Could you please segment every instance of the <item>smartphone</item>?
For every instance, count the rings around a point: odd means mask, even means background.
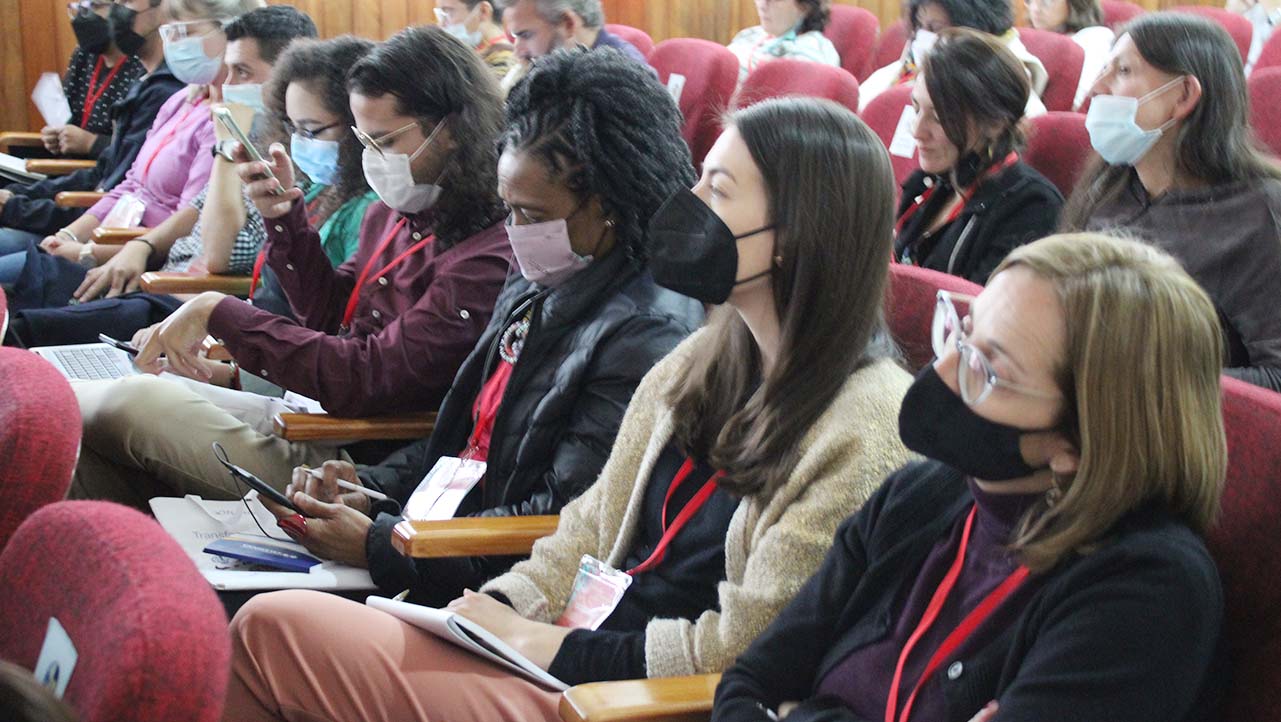
[[[127,353],[131,356],[137,356],[140,350],[131,343],[121,341],[101,333],[99,333],[97,338],[102,342]]]
[[[277,504],[285,507],[304,517],[311,517],[297,507],[289,498],[248,471],[232,463],[220,443],[214,442],[212,446],[215,457],[233,476]]]
[[[270,163],[262,156],[243,130],[239,126],[231,112],[225,106],[213,110],[214,118],[242,145],[253,160],[266,166]],[[277,181],[278,188],[275,192],[276,196],[284,193],[283,188],[270,169],[266,168],[266,175],[257,179],[262,180],[269,178]]]

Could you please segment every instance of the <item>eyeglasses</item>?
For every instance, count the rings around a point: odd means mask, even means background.
[[[66,10],[69,18],[74,18],[83,13],[97,12],[110,7],[114,3],[110,0],[76,0],[78,1],[66,3]]]
[[[284,125],[287,132],[309,139],[314,139],[319,135],[324,132],[341,125],[341,121],[336,122],[317,128],[304,128],[296,125],[291,121],[285,119]]]
[[[202,37],[223,29],[224,24],[214,20],[196,20],[192,21],[172,22],[160,26],[159,30],[162,38],[167,43],[173,43],[187,38]]]
[[[364,148],[376,152],[381,156],[385,156],[385,151],[383,145],[419,124],[418,121],[413,121],[376,139],[354,126],[350,128]],[[437,123],[424,142],[414,154],[416,156],[421,149],[429,145],[444,124],[443,120]]]
[[[936,358],[941,358],[947,350],[949,343],[954,345],[959,355],[957,370],[957,380],[962,400],[970,406],[976,406],[984,401],[997,386],[1019,393],[1040,398],[1055,399],[1061,397],[1060,393],[1053,393],[1020,385],[1000,378],[995,371],[990,361],[981,350],[966,342],[967,334],[963,327],[962,317],[957,311],[955,302],[961,302],[967,306],[973,302],[973,297],[939,289],[931,330],[931,344]],[[968,321],[968,314],[963,318]]]

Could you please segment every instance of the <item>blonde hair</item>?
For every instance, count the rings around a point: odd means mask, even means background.
[[[1227,460],[1219,378],[1223,351],[1217,312],[1207,295],[1174,259],[1158,249],[1136,241],[1099,234],[1055,235],[1012,251],[994,273],[1021,266],[1055,286],[1066,324],[1066,348],[1058,382],[1067,400],[1063,426],[1081,454],[1078,470],[1055,503],[1043,502],[1027,514],[1011,545],[1032,570],[1045,571],[1071,552],[1087,553],[1125,514],[1151,503],[1159,504],[1201,534],[1217,517]]]
[[[180,17],[195,18],[215,20],[230,20],[252,10],[267,6],[265,0],[166,0],[167,11],[170,17],[176,19]]]

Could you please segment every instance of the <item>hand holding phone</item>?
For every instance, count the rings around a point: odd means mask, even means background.
[[[283,195],[285,191],[283,186],[272,171],[269,163],[258,151],[235,119],[230,109],[223,107],[218,107],[213,110],[214,118],[240,145],[251,160],[262,165],[262,173],[257,173],[253,176],[252,181],[271,180],[275,181],[273,193],[277,195]]]
[[[219,442],[213,442],[212,447],[215,456],[234,478],[244,483],[248,486],[278,505],[285,507],[304,517],[310,517],[310,515],[304,512],[282,493],[269,485],[248,471],[232,463],[229,459],[225,450]]]

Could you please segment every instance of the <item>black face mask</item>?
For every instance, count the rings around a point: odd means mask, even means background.
[[[907,448],[952,467],[974,478],[986,481],[1005,481],[1027,476],[1038,470],[1026,463],[1020,450],[1020,437],[1028,431],[987,420],[976,414],[962,398],[948,387],[931,364],[922,369],[904,397],[899,416],[899,428],[902,441]]]
[[[135,32],[133,28],[138,12],[121,4],[113,3],[110,11],[109,18],[113,40],[118,48],[127,55],[134,55],[142,48],[146,41],[146,37]]]
[[[735,287],[772,273],[772,268],[743,280],[736,280],[739,259],[736,241],[775,228],[771,225],[735,236],[714,211],[689,189],[681,189],[665,202],[649,221],[649,234],[652,250],[649,266],[656,282],[661,286],[709,304],[723,304]]]
[[[112,37],[111,25],[108,19],[89,11],[81,11],[71,21],[72,28],[80,48],[92,55],[98,55],[107,50],[111,43]]]

